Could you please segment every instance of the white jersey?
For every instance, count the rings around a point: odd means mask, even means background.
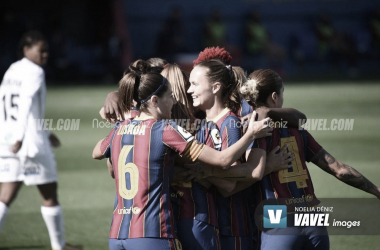
[[[2,82],[0,88],[0,157],[24,156],[31,157],[52,152],[48,138],[48,132],[44,130],[40,123],[44,117],[45,107],[46,93],[45,74],[43,69],[38,65],[25,58],[12,64],[5,74]],[[14,154],[10,151],[10,147],[18,140],[23,142],[22,147],[18,153]]]

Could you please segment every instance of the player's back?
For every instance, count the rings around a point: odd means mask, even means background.
[[[296,128],[275,128],[272,133],[273,136],[259,139],[254,142],[253,148],[260,148],[264,150],[268,153],[277,146],[283,146],[288,145],[288,151],[293,151],[295,159],[291,162],[292,168],[272,173],[263,177],[262,181],[261,181],[255,185],[256,193],[258,199],[256,202],[257,205],[261,200],[272,199],[281,199],[281,202],[285,202],[285,199],[297,199],[297,201],[304,201],[304,205],[316,205],[318,201],[314,193],[314,189],[309,171],[305,162],[309,162],[316,153],[322,148],[306,130],[299,130]]]
[[[164,121],[159,121],[153,118],[142,119],[137,118],[118,123],[115,128],[102,144],[105,156],[110,155],[115,174],[115,178],[117,191],[110,237],[119,239],[149,237],[162,238],[176,238],[170,198],[170,187],[174,164],[174,159],[178,152],[191,158],[191,155],[198,151],[199,156],[202,145],[188,143],[195,139],[192,135],[172,122]]]
[[[48,144],[46,133],[43,129],[43,121],[45,109],[45,100],[46,92],[44,71],[41,67],[25,58],[12,64],[5,74],[0,89],[0,96],[1,100],[0,107],[2,111],[0,115],[0,128],[3,133],[0,138],[1,156],[16,156],[8,150],[9,146],[15,143],[16,140],[23,140],[23,146],[17,155],[33,157],[39,153],[45,152],[41,148]]]

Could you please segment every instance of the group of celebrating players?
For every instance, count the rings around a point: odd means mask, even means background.
[[[170,64],[162,59],[137,60],[128,67],[119,83],[119,90],[109,94],[100,115],[116,124],[106,138],[99,141],[93,151],[93,159],[107,159],[108,169],[116,184],[116,195],[109,239],[110,250],[156,249],[160,250],[185,249],[193,250],[284,249],[329,249],[329,240],[326,227],[314,227],[292,228],[292,234],[287,233],[289,228],[261,231],[254,215],[262,201],[273,199],[280,203],[285,199],[309,197],[305,205],[312,206],[318,204],[306,162],[312,162],[323,170],[344,182],[380,198],[380,189],[353,168],[337,160],[318,144],[308,131],[298,129],[299,120],[305,120],[303,113],[291,108],[282,108],[284,97],[284,85],[280,76],[270,69],[259,69],[247,75],[241,67],[231,65],[232,57],[224,48],[205,48],[194,62],[194,67],[190,74],[175,64]],[[27,184],[38,185],[44,200],[41,210],[49,231],[53,249],[82,249],[68,244],[64,241],[62,212],[56,197],[56,178],[55,161],[48,142],[57,142],[55,137],[28,125],[35,119],[42,119],[44,114],[45,83],[42,67],[45,63],[46,43],[42,36],[27,34],[27,44],[22,43],[23,59],[11,65],[4,78],[0,90],[0,97],[4,99],[4,112],[0,125],[7,133],[1,135],[0,176],[0,227],[10,205],[23,181]],[[271,127],[270,118],[274,121],[288,121],[287,127]],[[25,170],[32,166],[42,170],[27,175]],[[19,100],[19,108],[14,110],[15,98]],[[179,126],[175,121],[184,121],[186,126]]]

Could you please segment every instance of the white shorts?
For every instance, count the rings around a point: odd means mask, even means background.
[[[37,185],[50,183],[57,182],[57,176],[56,163],[55,159],[54,154],[46,154],[46,155],[34,157],[35,158],[23,157],[0,157],[0,183],[5,182],[14,182],[23,181],[27,185]]]

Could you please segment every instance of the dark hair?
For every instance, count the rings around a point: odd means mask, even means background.
[[[283,85],[282,79],[277,73],[272,70],[268,69],[260,69],[262,70],[257,70],[253,72],[249,75],[250,80],[243,84],[240,90],[241,94],[247,101],[251,105],[255,108],[262,106],[267,106],[267,98],[274,92],[280,94],[281,89]]]
[[[149,64],[152,72],[161,73],[164,68],[168,63],[165,59],[159,58],[151,58],[145,61]]]
[[[222,95],[222,100],[226,107],[228,107],[232,112],[237,113],[240,108],[241,104],[241,100],[240,96],[236,90],[238,83],[237,79],[235,78],[235,74],[231,65],[226,65],[221,61],[217,59],[214,59],[205,61],[199,63],[196,67],[203,67],[208,69],[206,76],[212,83],[219,82],[221,83]]]
[[[175,64],[168,64],[161,73],[165,77],[166,77],[171,84],[173,95],[177,102],[173,107],[172,112],[172,119],[183,119],[187,118],[188,119],[193,117],[193,106],[191,101],[191,95],[187,91],[190,86],[189,77],[189,73],[185,71],[181,70],[179,66]]]
[[[123,76],[124,76],[129,73],[132,72],[131,67],[136,69],[140,72],[146,72],[150,71],[151,68],[147,65],[146,61],[142,60],[143,59],[139,59],[131,63],[128,67],[124,72]]]
[[[133,99],[137,102],[136,108],[142,111],[146,112],[148,106],[147,102],[141,103],[141,101],[147,98],[157,90],[163,82],[165,78],[161,74],[150,71],[151,67],[143,60],[139,60],[135,66],[129,66],[128,73],[123,76],[119,83],[119,105],[123,112],[130,112],[133,107]],[[167,83],[154,95],[161,97],[165,91],[167,91],[168,87]]]
[[[46,38],[40,32],[35,30],[31,30],[31,31],[26,32],[22,37],[19,44],[18,55],[19,59],[23,58],[24,56],[24,51],[23,51],[25,46],[28,47],[30,47],[34,45],[40,41],[45,41],[46,43]]]

